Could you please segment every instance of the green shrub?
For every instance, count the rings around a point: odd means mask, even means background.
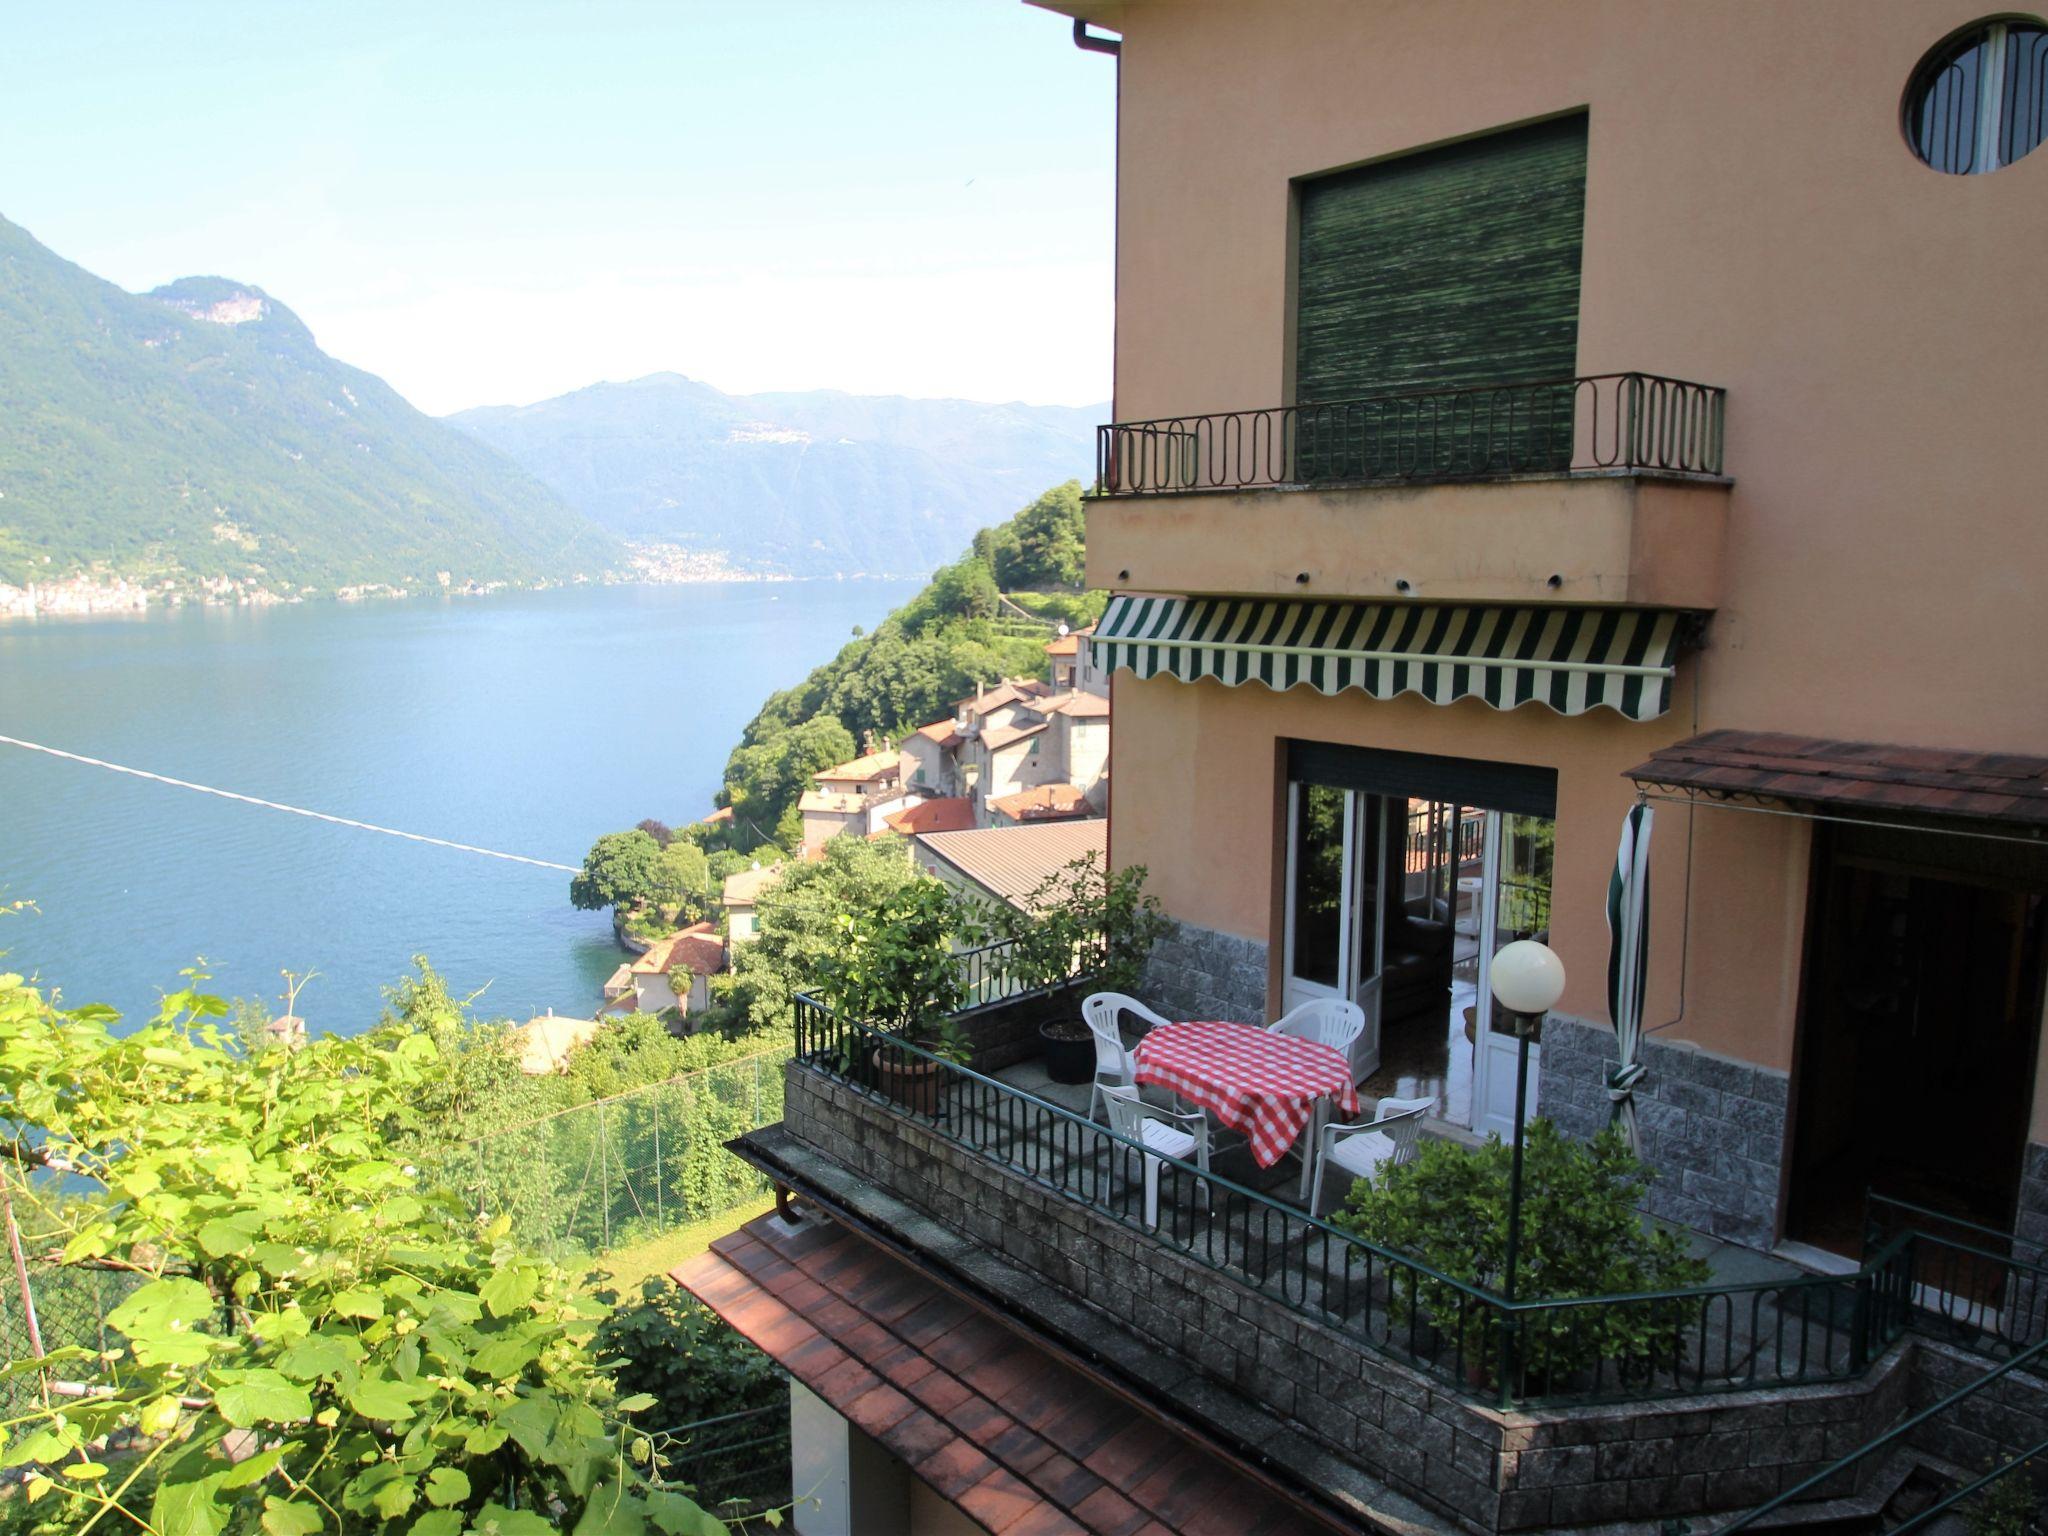
[[[652,1395],[657,1405],[644,1416],[649,1427],[664,1430],[723,1415],[776,1406],[786,1399],[786,1380],[773,1361],[701,1303],[663,1276],[646,1280],[637,1303],[620,1305],[598,1330],[592,1343],[599,1361],[616,1365],[614,1378],[621,1393]]]
[[[1551,1300],[1697,1287],[1708,1280],[1708,1265],[1689,1255],[1680,1234],[1646,1224],[1638,1209],[1652,1174],[1613,1128],[1586,1144],[1566,1137],[1547,1119],[1529,1123],[1525,1144],[1518,1298]],[[1334,1224],[1455,1279],[1498,1293],[1504,1287],[1512,1150],[1496,1137],[1477,1149],[1442,1139],[1425,1139],[1412,1162],[1356,1182]],[[1603,1308],[1541,1310],[1525,1314],[1518,1349],[1525,1381],[1556,1384],[1602,1360],[1628,1378],[1642,1376],[1653,1359],[1671,1357],[1679,1331],[1697,1316],[1695,1303],[1657,1300]],[[1396,1283],[1388,1301],[1397,1324],[1405,1325],[1413,1307],[1450,1340],[1462,1338],[1462,1358],[1494,1384],[1499,1381],[1500,1313],[1491,1306],[1473,1305],[1453,1286],[1423,1279],[1415,1288]]]

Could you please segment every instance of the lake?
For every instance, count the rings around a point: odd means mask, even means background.
[[[145,615],[0,624],[0,733],[278,802],[574,866],[596,836],[651,816],[678,823],[707,813],[740,730],[771,691],[791,684],[918,589],[915,580],[583,587],[485,598],[150,612]],[[384,988],[421,953],[487,1013],[521,1019],[541,1011],[588,1014],[621,958],[606,917],[569,908],[566,874],[396,839],[164,786],[0,744],[0,898],[32,900],[35,911],[0,919],[4,967],[38,977],[70,1003],[107,1002],[136,1017],[203,955],[217,993],[278,999],[281,968],[318,972],[298,1008],[314,1030],[358,1031],[376,1018]]]

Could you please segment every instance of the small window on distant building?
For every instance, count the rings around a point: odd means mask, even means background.
[[[2034,18],[2003,18],[1974,24],[1936,48],[1916,71],[1905,100],[1905,130],[1914,153],[1933,169],[1949,174],[1978,174],[1998,169],[2025,156],[2041,142],[2048,122],[2048,24]]]

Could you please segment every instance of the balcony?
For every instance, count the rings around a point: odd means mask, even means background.
[[[1729,481],[1722,472],[1725,390],[1651,375],[1632,373],[1389,394],[1354,400],[1113,424],[1098,428],[1095,496],[1089,509],[1089,585],[1125,590],[1466,602],[1605,604],[1707,610],[1717,607]]]
[[[1826,1458],[1871,1438],[1896,1419],[1917,1364],[1907,1334],[1940,1325],[2008,1355],[2038,1337],[2048,1308],[2048,1272],[1907,1227],[1874,1234],[1869,1259],[1852,1275],[1812,1275],[1738,1252],[1696,1291],[1507,1300],[1309,1216],[1292,1197],[1297,1175],[1222,1155],[1208,1171],[1148,1152],[1086,1117],[1086,1094],[1050,1084],[1024,1044],[1048,997],[1014,991],[995,952],[980,954],[965,1024],[977,1065],[958,1066],[800,997],[784,1122],[733,1143],[747,1162],[997,1310],[1026,1319],[1060,1350],[1091,1360],[1267,1465],[1329,1489],[1388,1487],[1469,1526],[1505,1532],[1601,1518],[1733,1510],[1796,1486],[1800,1497],[1883,1500],[1891,1473],[1861,1464],[1835,1475]],[[926,1065],[937,1083],[906,1101],[904,1072]],[[1693,1476],[1674,1470],[1674,1443],[1702,1459]],[[1145,1198],[1149,1160],[1158,1198]]]

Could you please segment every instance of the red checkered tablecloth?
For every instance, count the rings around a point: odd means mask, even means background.
[[[1153,1029],[1136,1048],[1136,1083],[1166,1087],[1183,1099],[1213,1113],[1224,1124],[1245,1134],[1254,1158],[1260,1167],[1272,1167],[1299,1138],[1320,1099],[1330,1098],[1348,1116],[1360,1108],[1346,1056],[1333,1047],[1233,1022],[1177,1022]]]

